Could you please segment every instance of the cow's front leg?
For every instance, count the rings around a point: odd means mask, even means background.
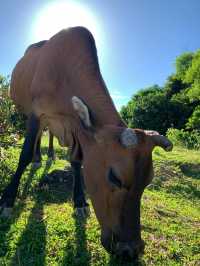
[[[73,198],[75,210],[75,215],[82,217],[88,216],[89,212],[89,207],[86,201],[83,186],[83,178],[81,174],[81,163],[79,162],[71,162],[72,170],[73,168],[74,177],[74,181]]]
[[[16,171],[7,187],[4,190],[2,195],[0,199],[0,214],[3,216],[9,216],[11,213],[12,207],[13,207],[21,177],[24,171],[27,166],[32,160],[35,143],[39,130],[40,125],[39,120],[35,115],[31,115],[28,122],[27,135],[26,135],[22,150],[20,156],[18,166]]]

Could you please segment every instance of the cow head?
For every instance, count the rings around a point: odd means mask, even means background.
[[[171,142],[154,131],[146,131],[114,126],[106,126],[99,128],[95,128],[92,124],[87,106],[77,97],[72,98],[73,107],[77,112],[84,126],[84,133],[87,137],[82,146],[84,156],[83,161],[83,169],[86,186],[91,198],[96,215],[101,227],[101,240],[103,245],[108,252],[123,256],[134,257],[144,249],[144,243],[141,238],[140,219],[140,203],[142,194],[145,188],[151,181],[153,177],[152,154],[152,150],[156,145],[160,146],[166,150],[171,150],[172,146]]]

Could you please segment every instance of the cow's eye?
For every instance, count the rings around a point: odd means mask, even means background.
[[[122,188],[122,184],[121,180],[117,177],[112,168],[109,170],[108,177],[108,179],[111,184],[116,186],[117,187],[121,189]]]

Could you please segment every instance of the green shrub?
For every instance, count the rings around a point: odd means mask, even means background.
[[[186,125],[188,129],[196,129],[196,130],[200,129],[200,105],[198,105],[194,110],[188,121],[188,123]]]
[[[186,131],[185,132],[182,128],[181,130],[173,128],[169,128],[167,132],[167,137],[172,141],[174,145],[176,145],[184,147],[188,149],[200,149],[200,132],[196,130],[190,131],[192,132]]]
[[[15,163],[13,163],[14,158],[13,157],[13,151],[10,149],[4,148],[0,146],[0,181],[0,193],[1,193],[10,180],[10,178],[14,171]],[[12,164],[10,163],[11,161],[12,163]]]
[[[0,142],[1,146],[8,146],[14,143],[22,136],[23,136],[25,127],[25,119],[24,115],[20,114],[17,110],[10,98],[9,95],[9,82],[7,78],[0,76]]]

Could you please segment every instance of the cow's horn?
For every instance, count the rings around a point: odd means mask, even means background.
[[[162,135],[161,136],[158,132],[154,131],[150,131],[146,130],[145,133],[147,135],[151,136],[152,139],[155,145],[155,146],[159,146],[163,148],[166,151],[171,151],[173,147],[173,145],[171,141],[166,137]]]
[[[129,128],[125,128],[127,129],[124,129],[121,135],[120,139],[121,143],[124,147],[129,148],[136,146],[138,142],[137,137],[137,136],[134,130]]]

